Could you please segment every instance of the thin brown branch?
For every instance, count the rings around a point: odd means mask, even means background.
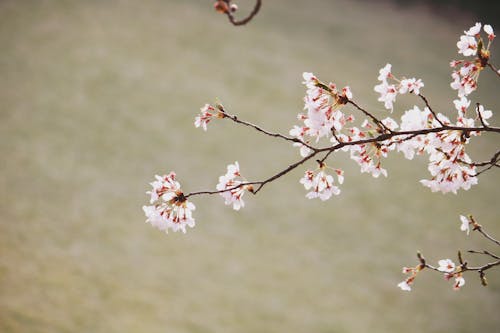
[[[192,192],[183,196],[186,198],[197,195],[207,195],[218,194],[234,190],[243,187],[251,185],[257,185],[257,188],[252,191],[253,194],[257,194],[265,185],[283,176],[296,168],[312,158],[319,152],[314,150],[311,154],[292,164],[283,170],[275,174],[264,180],[260,181],[247,182],[243,182],[233,187],[222,190],[208,191],[204,191]]]
[[[297,139],[287,137],[277,133],[271,133],[253,124],[239,120],[236,116],[232,116],[225,113],[225,116],[236,122],[253,128],[267,135],[280,138],[288,141],[297,142],[303,144],[312,150],[312,153],[270,177],[262,181],[244,182],[234,187],[218,191],[203,191],[193,192],[184,196],[187,198],[191,196],[206,194],[208,195],[217,194],[229,191],[248,185],[259,185],[252,193],[257,194],[265,185],[283,176],[293,170],[321,152],[328,152],[320,161],[323,163],[330,154],[346,146],[360,145],[369,143],[382,142],[398,136],[415,136],[444,131],[453,130],[467,132],[478,131],[500,133],[500,128],[492,127],[485,128],[483,127],[472,127],[470,128],[445,125],[441,127],[431,128],[409,131],[393,131],[389,133],[385,133],[373,138],[352,141],[348,142],[340,142],[332,146],[321,148],[315,148]]]
[[[358,105],[358,104],[351,100],[348,100],[348,103],[352,105],[364,114],[370,118],[371,118],[374,123],[382,129],[383,129],[387,132],[392,132],[388,127],[384,125],[381,121],[369,112],[363,108]]]
[[[440,120],[438,116],[432,108],[429,103],[427,99],[424,95],[420,94],[417,95],[424,101],[424,102],[426,106],[434,117],[438,122],[441,126],[445,126],[445,124]]]
[[[496,75],[500,77],[500,73],[498,69],[492,64],[488,62],[487,66],[488,64],[488,68],[489,66],[496,74]]]
[[[235,26],[239,26],[244,25],[251,21],[257,14],[259,12],[262,5],[262,1],[260,0],[256,0],[255,4],[252,10],[247,17],[246,17],[242,19],[238,20],[235,18],[231,9],[231,0],[223,0],[228,6],[228,10],[224,11],[227,16],[230,22]]]
[[[478,225],[474,230],[477,230],[479,232],[486,238],[497,245],[500,246],[500,241],[494,238],[486,232],[483,230],[482,226]]]
[[[228,118],[235,122],[236,123],[244,125],[253,128],[258,131],[266,135],[283,139],[290,142],[299,143],[314,151],[317,149],[313,147],[308,144],[297,138],[289,137],[279,133],[273,133],[266,130],[256,125],[246,121],[240,120],[237,116],[226,113],[224,109],[222,109],[223,115],[224,113],[224,118]]]
[[[490,252],[485,250],[481,251],[473,250],[469,250],[466,252],[474,254],[481,254],[489,256],[493,258],[493,259],[497,259],[500,260],[500,257]]]

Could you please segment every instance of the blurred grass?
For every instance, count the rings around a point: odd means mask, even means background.
[[[483,248],[485,243],[476,234],[466,238],[458,229],[458,215],[471,212],[493,233],[499,235],[497,176],[492,172],[481,177],[479,186],[458,196],[433,194],[416,182],[427,175],[425,160],[409,162],[398,156],[388,159],[389,179],[374,179],[360,172],[342,153],[330,162],[347,170],[342,195],[325,203],[304,200],[304,191],[297,182],[303,171],[296,171],[264,189],[257,197],[247,198],[247,208],[236,214],[217,197],[195,198],[197,226],[186,235],[161,233],[145,224],[141,208],[146,201],[145,191],[154,174],[176,170],[185,191],[212,188],[227,164],[237,159],[248,179],[261,179],[297,158],[296,149],[226,123],[213,123],[207,134],[192,127],[193,118],[201,105],[218,97],[231,112],[276,131],[288,131],[302,107],[301,72],[312,71],[322,79],[350,85],[359,104],[384,113],[372,90],[379,68],[390,61],[396,74],[421,77],[426,85],[424,91],[438,110],[452,110],[448,61],[456,56],[455,43],[461,32],[473,23],[465,16],[453,22],[438,19],[424,8],[401,9],[385,2],[315,1],[267,1],[257,19],[245,28],[234,28],[212,11],[210,1],[5,1],[0,2],[0,154],[0,332],[15,332],[379,332],[494,332],[499,326],[500,273],[489,273],[490,287],[482,288],[476,276],[468,276],[466,287],[458,294],[436,274],[420,274],[412,294],[401,293],[395,286],[403,278],[399,267],[415,263],[415,250],[421,250],[432,263],[443,257],[454,257],[456,249]],[[489,73],[483,73],[477,98],[493,110],[497,99],[496,83]],[[483,137],[470,153],[481,159],[494,149],[496,142]],[[394,117],[416,101],[403,98]]]

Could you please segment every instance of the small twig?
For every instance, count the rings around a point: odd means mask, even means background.
[[[375,124],[383,129],[387,132],[392,133],[393,131],[383,124],[382,121],[377,118],[363,108],[361,107],[353,101],[352,100],[348,100],[348,103],[352,105],[367,116],[370,117]]]
[[[482,234],[483,236],[497,245],[500,246],[500,241],[494,238],[484,231],[482,227],[479,225],[473,230],[476,230]]]
[[[200,195],[207,195],[218,194],[234,190],[243,187],[250,185],[258,185],[256,189],[251,192],[256,195],[265,185],[283,176],[296,168],[312,158],[319,152],[314,150],[311,154],[294,163],[290,165],[285,169],[264,180],[260,181],[247,182],[243,182],[233,187],[228,188],[223,190],[191,192],[191,193],[184,195],[186,199],[191,196]]]
[[[314,151],[317,149],[297,138],[289,137],[279,133],[273,133],[266,130],[256,125],[246,121],[240,120],[237,116],[226,113],[224,109],[220,105],[221,110],[224,114],[224,118],[228,118],[237,123],[240,124],[253,128],[258,131],[266,135],[283,139],[290,142],[299,143],[310,149]]]
[[[424,101],[424,102],[426,106],[434,117],[438,122],[441,126],[446,126],[441,120],[432,108],[429,103],[427,99],[424,95],[420,94],[417,95]]]
[[[476,254],[480,254],[487,255],[493,258],[494,259],[499,259],[500,261],[500,257],[490,252],[485,250],[481,251],[471,250],[466,251],[469,253]]]
[[[251,21],[257,14],[261,8],[262,2],[261,0],[256,0],[254,7],[250,14],[246,17],[240,20],[235,19],[231,10],[230,9],[225,11],[225,13],[227,16],[230,22],[235,26],[239,26],[244,25]],[[223,0],[228,6],[229,9],[231,5],[231,0]]]
[[[480,103],[476,103],[476,112],[480,121],[483,126],[483,127],[487,128],[488,126],[485,122],[480,111],[479,112]]]
[[[492,64],[488,62],[487,66],[488,64],[488,68],[489,66],[496,74],[496,75],[500,77],[500,73],[498,69]]]

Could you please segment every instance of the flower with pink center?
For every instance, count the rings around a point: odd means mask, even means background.
[[[385,81],[392,76],[391,72],[392,66],[391,64],[387,63],[384,67],[379,70],[379,73],[378,80],[383,82]]]
[[[453,272],[455,269],[455,264],[452,260],[448,259],[441,259],[443,260],[439,260],[438,263],[439,267],[437,269],[442,272],[449,273]]]
[[[207,124],[217,115],[219,111],[216,111],[215,108],[208,104],[206,104],[200,109],[200,113],[199,115],[195,117],[195,121],[194,124],[196,128],[201,127],[204,129],[203,130],[207,131]]]
[[[467,97],[462,96],[461,98],[453,101],[455,107],[459,114],[459,116],[464,117],[466,114],[467,109],[470,105],[471,101],[466,98]]]
[[[393,110],[393,103],[395,102],[397,95],[398,92],[396,86],[393,84],[389,84],[385,81],[374,87],[374,91],[380,94],[378,101],[383,102],[386,109]]]
[[[458,54],[459,52],[465,56],[472,56],[476,55],[477,51],[477,42],[475,37],[467,36],[462,35],[457,43],[458,50]]]
[[[421,79],[412,78],[408,79],[404,78],[400,80],[392,74],[392,64],[386,64],[383,68],[379,70],[378,80],[382,82],[374,87],[374,91],[380,94],[378,101],[383,102],[386,109],[393,110],[393,104],[396,100],[397,94],[404,94],[408,92],[413,93],[416,95],[420,95],[420,89],[425,86]],[[392,83],[388,81],[392,78]]]

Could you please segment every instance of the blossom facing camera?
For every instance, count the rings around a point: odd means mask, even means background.
[[[456,266],[455,267],[455,263],[452,260],[448,259],[443,259],[438,261],[439,266],[438,269],[439,271],[447,273],[450,273],[454,271]]]
[[[147,218],[146,222],[159,229],[166,232],[170,229],[175,232],[180,231],[186,234],[186,227],[195,227],[195,221],[191,213],[195,210],[195,205],[187,200],[182,191],[179,183],[176,179],[176,175],[173,171],[167,175],[159,176],[155,176],[156,180],[151,183],[153,189],[147,192],[150,196],[150,206],[143,206],[143,210]]]

